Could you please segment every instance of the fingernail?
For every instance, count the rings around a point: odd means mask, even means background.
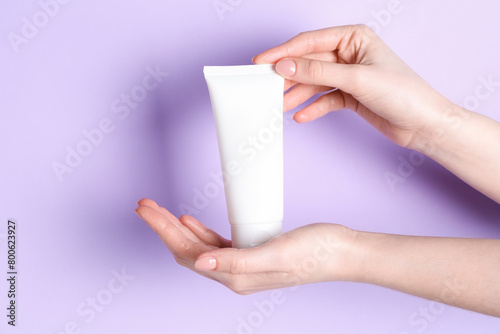
[[[280,75],[284,76],[289,77],[294,75],[296,71],[296,66],[295,62],[291,59],[283,59],[279,61],[278,61],[275,66],[276,70]]]
[[[299,123],[303,123],[307,120],[307,116],[301,113],[298,112],[294,114],[293,117],[294,120]]]
[[[253,64],[254,62],[254,60],[256,56],[254,56],[251,61]]]
[[[204,271],[209,271],[215,269],[217,264],[216,261],[216,259],[212,257],[202,257],[195,262],[195,267],[197,270]]]
[[[134,210],[139,217],[142,218],[141,214],[138,212],[138,208]]]

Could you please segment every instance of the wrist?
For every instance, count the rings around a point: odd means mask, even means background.
[[[365,282],[369,263],[368,255],[370,254],[365,243],[369,233],[351,229],[341,225],[331,224],[333,228],[332,234],[337,240],[341,240],[338,250],[338,255],[331,265],[330,276],[329,281]]]
[[[398,267],[398,263],[396,251],[398,247],[394,247],[398,242],[398,236],[389,234],[358,231],[354,244],[351,249],[353,258],[356,264],[356,274],[352,277],[352,281],[356,282],[387,286],[390,280],[391,272]]]
[[[422,117],[422,123],[419,128],[415,131],[414,135],[408,147],[411,149],[427,155],[431,147],[434,147],[440,140],[442,133],[448,131],[448,127],[449,125],[447,121],[455,111],[456,105],[450,101],[435,92],[434,96],[430,99],[429,103],[419,105],[418,113],[425,116]]]
[[[471,112],[455,104],[442,96],[437,96],[431,106],[428,106],[432,111],[431,115],[423,125],[416,131],[414,136],[408,147],[438,161],[443,160],[446,155],[457,153],[457,147],[453,147],[455,131],[461,126],[464,121],[472,115]]]

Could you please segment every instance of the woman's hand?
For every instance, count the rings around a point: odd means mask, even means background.
[[[357,232],[342,226],[327,223],[307,225],[283,234],[260,246],[244,249],[231,248],[231,241],[225,239],[191,216],[185,215],[178,219],[164,208],[160,207],[152,200],[142,198],[136,211],[158,234],[175,258],[178,263],[204,276],[217,281],[239,294],[247,294],[260,291],[316,282],[345,280],[355,281],[360,271],[351,250]]]
[[[352,281],[374,284],[464,308],[500,317],[500,272],[497,267],[500,262],[500,240],[421,237],[361,232],[352,230],[340,225],[322,223],[307,225],[280,235],[259,246],[246,249],[231,248],[231,243],[192,217],[185,215],[178,220],[172,214],[149,199],[142,199],[136,211],[158,234],[178,263],[206,277],[217,281],[239,294],[247,294],[260,291],[311,283],[333,281]]]
[[[324,94],[315,101],[295,114],[294,119],[300,123],[312,121],[332,111],[347,108],[356,112],[396,144],[419,151],[439,163],[476,189],[500,203],[500,123],[482,115],[469,111],[454,104],[433,89],[393,52],[387,46],[372,30],[362,25],[329,28],[302,33],[283,44],[270,49],[253,58],[255,64],[276,63],[276,71],[286,79],[285,90],[291,88],[284,96],[284,110],[291,110],[317,93],[336,89]]]
[[[391,140],[402,146],[413,148],[415,137],[427,137],[433,133],[436,121],[454,105],[435,91],[391,50],[371,29],[362,25],[329,28],[301,33],[283,44],[270,49],[254,57],[253,62],[257,64],[276,63],[276,71],[286,79],[285,90],[293,86],[284,96],[284,110],[291,110],[317,93],[330,91],[294,115],[294,119],[300,123],[312,121],[332,111],[347,108],[356,112]]]

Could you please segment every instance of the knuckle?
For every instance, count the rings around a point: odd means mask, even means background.
[[[337,91],[332,92],[332,93],[324,95],[320,97],[322,103],[320,104],[322,107],[322,114],[325,114],[329,112],[337,109],[340,105],[338,99],[338,91]]]
[[[304,40],[307,40],[308,38],[308,31],[302,31],[304,32],[300,32],[297,36],[297,38]]]
[[[307,46],[306,47],[307,52],[311,52],[314,50],[315,44],[315,39],[313,35],[312,35],[310,31],[306,31],[301,33],[301,38],[303,39],[303,43]]]
[[[229,272],[234,275],[238,275],[242,274],[246,272],[246,268],[247,266],[245,258],[237,255],[236,254],[231,261],[230,268]]]
[[[315,83],[323,77],[324,71],[323,65],[320,61],[316,60],[310,60],[307,65],[306,72],[307,76],[310,78],[313,83]]]
[[[161,224],[160,226],[155,229],[155,231],[158,235],[162,236],[161,235],[168,233],[168,225],[166,224]]]
[[[182,240],[179,244],[178,247],[180,248],[177,250],[181,252],[181,254],[188,254],[191,249],[191,245],[186,240]]]
[[[358,24],[354,26],[354,31],[362,35],[368,36],[375,35],[375,33],[368,25],[364,24]]]
[[[290,42],[287,48],[288,54],[289,56],[293,55],[298,56],[294,52],[297,46],[300,46],[301,50],[305,45],[305,53],[309,53],[313,51],[316,44],[316,40],[313,35],[311,31],[304,31],[306,32],[301,32],[294,37]]]

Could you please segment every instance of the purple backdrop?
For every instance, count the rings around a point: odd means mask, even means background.
[[[377,287],[350,283],[326,283],[281,290],[279,299],[269,291],[243,297],[176,264],[157,236],[133,213],[138,199],[149,196],[178,215],[182,204],[192,206],[195,192],[204,188],[220,167],[210,101],[202,72],[203,65],[249,64],[252,57],[302,31],[337,25],[368,22],[401,57],[438,90],[451,99],[500,121],[500,87],[490,87],[490,96],[479,99],[474,91],[486,80],[500,81],[500,47],[498,41],[500,2],[493,0],[461,2],[452,1],[368,0],[256,1],[234,0],[181,1],[137,0],[94,2],[59,0],[28,1],[0,4],[0,158],[0,258],[1,278],[7,274],[6,220],[13,217],[18,223],[18,273],[17,328],[6,325],[7,281],[0,279],[0,332],[5,333],[154,333],[378,333],[401,334],[430,333],[500,333],[500,320]],[[301,125],[291,122],[285,126],[285,230],[320,221],[340,223],[356,229],[394,233],[441,236],[500,238],[500,206],[472,189],[428,158],[392,189],[386,180],[386,172],[397,173],[400,159],[409,159],[411,152],[394,145],[351,112],[341,110],[312,123]],[[228,238],[229,234],[223,192],[199,205],[195,216]]]

